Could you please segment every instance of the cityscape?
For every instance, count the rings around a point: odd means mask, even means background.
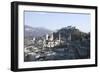
[[[35,29],[31,27],[27,26],[25,26],[25,30],[26,28],[25,32],[29,34],[28,35],[26,34],[24,38],[24,60],[25,62],[34,61],[46,61],[50,60],[48,61],[53,60],[65,60],[80,59],[86,59],[90,58],[90,33],[86,33],[82,32],[78,29],[77,29],[74,27],[70,26],[62,28],[55,32],[50,32],[50,31],[45,33],[45,31],[43,34],[43,31],[41,36],[41,34],[36,36],[34,32],[34,34],[32,34],[32,31]],[[40,32],[44,29],[42,27]],[[35,28],[36,29],[38,30],[38,28]],[[39,29],[40,31],[40,28]]]

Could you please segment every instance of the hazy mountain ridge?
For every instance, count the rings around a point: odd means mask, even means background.
[[[77,40],[88,39],[89,41],[90,37],[90,33],[86,33],[81,31],[75,27],[70,26],[64,27],[60,29],[55,32],[52,31],[44,28],[39,27],[37,28],[31,27],[27,25],[25,25],[24,28],[24,37],[32,38],[35,37],[42,37],[46,35],[47,34],[52,34],[53,33],[55,38],[59,36],[59,33],[62,35],[60,36],[66,40],[71,34],[72,40]]]
[[[26,25],[24,27],[24,37],[39,37],[43,36],[47,34],[51,34],[52,32],[53,31],[40,27],[37,28]]]

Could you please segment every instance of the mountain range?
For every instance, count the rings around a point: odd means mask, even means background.
[[[46,35],[46,34],[50,34],[49,35],[53,33],[54,35],[55,40],[58,36],[59,38],[59,33],[60,33],[62,38],[66,40],[71,34],[71,36],[72,40],[76,40],[85,39],[90,39],[90,33],[86,33],[81,31],[75,27],[70,26],[64,27],[60,29],[55,32],[47,29],[45,28],[39,27],[35,28],[37,27],[33,27],[26,25],[24,27],[24,37],[27,38],[40,37],[42,37]]]
[[[33,27],[26,25],[24,27],[24,37],[39,37],[43,36],[47,34],[51,34],[53,31],[46,29],[42,27]]]

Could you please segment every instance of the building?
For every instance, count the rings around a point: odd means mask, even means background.
[[[44,39],[44,47],[50,47],[48,48],[53,47],[54,47],[58,45],[60,45],[61,41],[61,34],[59,33],[58,37],[59,35],[58,39],[54,39],[54,34],[53,33],[50,35],[46,34],[46,39]]]

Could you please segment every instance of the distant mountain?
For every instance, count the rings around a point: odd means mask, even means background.
[[[53,32],[49,30],[44,28],[40,27],[37,28],[26,25],[24,27],[24,37],[33,37],[31,38],[35,37],[39,37],[43,36],[47,34],[51,34]]]

